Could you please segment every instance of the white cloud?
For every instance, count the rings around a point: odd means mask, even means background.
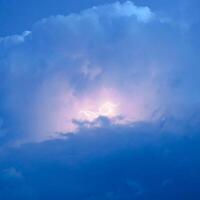
[[[29,31],[25,31],[20,35],[13,35],[5,37],[1,37],[0,40],[0,45],[2,45],[2,44],[6,46],[15,45],[22,43],[26,40],[26,36],[27,37],[32,33]]]
[[[162,115],[163,110],[175,110],[177,98],[170,96],[172,91],[168,84],[172,80],[177,79],[176,74],[179,70],[181,54],[183,48],[176,45],[177,37],[171,37],[171,26],[160,21],[157,15],[147,7],[139,7],[130,1],[123,3],[118,2],[91,8],[76,14],[54,16],[41,20],[34,24],[31,32],[27,31],[20,35],[11,36],[1,39],[1,72],[0,77],[3,84],[0,90],[2,100],[0,105],[3,109],[1,115],[8,127],[10,132],[17,133],[26,137],[41,139],[48,138],[54,133],[74,129],[73,119],[79,118],[80,110],[96,110],[107,101],[120,104],[120,114],[125,117],[128,121],[151,120],[155,109],[161,112],[156,112],[158,116]]]
[[[137,20],[141,22],[148,22],[153,19],[154,15],[154,13],[147,7],[142,7],[136,6],[133,2],[129,1],[127,1],[123,3],[117,2],[109,5],[105,5],[97,7],[93,7],[93,9],[89,9],[83,12],[84,15],[92,15],[90,14],[97,15],[105,15],[115,17],[136,17]]]

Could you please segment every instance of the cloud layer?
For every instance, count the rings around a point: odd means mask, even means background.
[[[198,155],[200,138],[195,129],[190,127],[185,127],[181,135],[175,135],[169,125],[164,122],[156,123],[141,123],[123,126],[113,125],[105,122],[105,119],[100,119],[104,125],[104,128],[97,128],[89,129],[83,128],[75,135],[67,136],[67,140],[55,140],[39,143],[21,145],[20,147],[1,149],[0,156],[1,161],[0,168],[0,198],[5,200],[18,199],[26,200],[24,199],[35,200],[46,199],[51,200],[59,198],[61,200],[67,199],[80,200],[128,200],[135,199],[139,200],[168,199],[197,199],[200,197],[199,188],[199,176],[198,178],[200,160]],[[176,126],[180,126],[181,122],[175,121]]]

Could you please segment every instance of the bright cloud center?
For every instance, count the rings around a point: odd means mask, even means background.
[[[92,110],[84,110],[80,111],[80,113],[82,116],[84,118],[91,121],[92,120],[93,120],[101,116],[105,116],[106,117],[111,118],[117,115],[117,111],[118,105],[111,102],[105,102],[107,103],[103,103],[97,110],[98,111]]]

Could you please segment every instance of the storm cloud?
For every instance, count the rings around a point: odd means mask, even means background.
[[[120,104],[120,115],[131,121],[143,121],[156,120],[166,114],[181,118],[190,112],[193,114],[194,107],[199,103],[199,96],[195,92],[198,88],[190,89],[194,82],[198,83],[198,77],[190,79],[190,71],[199,72],[195,64],[192,69],[186,66],[191,58],[193,50],[188,47],[187,37],[183,36],[182,29],[177,25],[178,21],[171,21],[170,16],[164,17],[154,12],[148,7],[140,7],[128,1],[123,3],[118,2],[90,8],[79,13],[73,13],[66,16],[62,15],[53,16],[41,20],[35,23],[30,31],[26,31],[21,35],[8,36],[0,39],[1,56],[0,61],[1,65],[0,114],[4,131],[10,134],[9,138],[28,138],[32,140],[39,140],[51,137],[57,132],[65,132],[73,130],[74,125],[71,121],[79,119],[78,114],[85,103],[93,105],[95,96],[101,99],[111,97]]]
[[[199,179],[198,175],[200,162],[198,154],[200,137],[196,128],[192,127],[184,127],[184,132],[180,131],[181,134],[174,134],[173,129],[171,125],[175,123],[180,128],[181,122],[171,120],[171,123],[162,121],[155,123],[140,123],[121,126],[109,124],[105,125],[105,119],[98,119],[104,124],[104,128],[86,128],[82,127],[80,131],[71,135],[67,134],[65,139],[59,139],[38,143],[26,144],[16,147],[1,149],[0,157],[1,161],[0,170],[0,197],[5,200],[18,199],[28,199],[32,200],[47,199],[49,200],[57,198],[61,200],[67,199],[88,200],[94,199],[109,200],[129,200],[133,199],[142,200],[159,198],[157,199],[182,199],[199,198]]]
[[[200,17],[194,5],[186,9],[186,4],[178,7],[180,1],[174,1],[173,8],[169,9],[166,3],[161,6],[158,2],[152,8],[141,1],[142,7],[129,1],[94,6],[76,13],[71,13],[64,15],[53,15],[35,22],[30,30],[26,30],[21,34],[12,35],[0,38],[0,199],[5,200],[19,199],[24,200],[67,200],[114,200],[199,199],[199,161],[200,141],[199,133],[200,127],[199,103],[200,99],[199,88],[199,40],[197,36],[199,32]],[[181,10],[181,18],[178,12],[177,7]],[[88,119],[88,114],[95,118]],[[103,114],[112,112],[109,116]]]

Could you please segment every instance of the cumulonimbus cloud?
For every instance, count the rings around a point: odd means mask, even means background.
[[[149,120],[156,116],[160,116],[166,111],[177,116],[181,116],[181,106],[189,103],[182,99],[190,92],[185,92],[181,85],[183,77],[180,75],[183,71],[181,67],[185,53],[182,49],[182,41],[177,41],[178,29],[163,21],[148,7],[139,7],[128,1],[124,3],[117,2],[87,9],[77,14],[63,15],[54,16],[41,20],[34,24],[31,31],[26,31],[21,35],[8,36],[0,39],[0,46],[1,50],[0,57],[1,71],[0,102],[0,115],[4,122],[3,126],[7,131],[16,136],[41,139],[48,138],[52,133],[68,131],[74,128],[73,119],[78,119],[80,111],[84,108],[89,109],[98,109],[104,101],[110,100],[117,101],[121,107],[121,115],[133,121]],[[176,105],[180,106],[178,111]]]

